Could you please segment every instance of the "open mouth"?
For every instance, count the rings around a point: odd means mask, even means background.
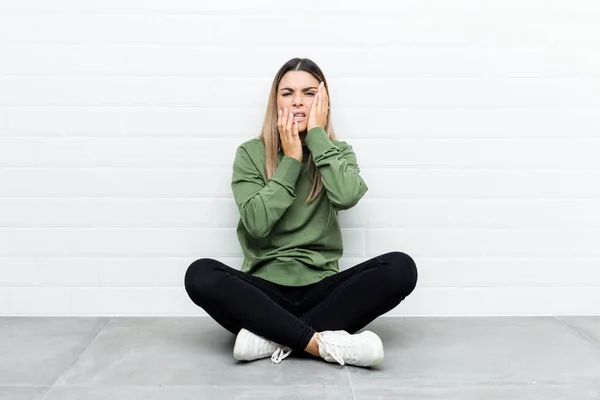
[[[293,121],[297,121],[299,122],[305,119],[306,117],[304,113],[297,113],[299,114],[295,114],[293,119],[295,120]]]

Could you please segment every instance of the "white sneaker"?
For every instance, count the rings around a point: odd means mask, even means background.
[[[236,338],[233,353],[234,359],[242,361],[251,361],[268,357],[270,356],[273,363],[279,363],[291,353],[291,349],[259,336],[247,330],[242,328]]]
[[[379,365],[384,360],[384,353],[382,341],[376,334],[370,331],[364,331],[358,334],[352,335],[345,331],[325,331],[317,335],[316,339],[321,357],[330,362],[337,362],[342,365],[346,364],[366,367]]]

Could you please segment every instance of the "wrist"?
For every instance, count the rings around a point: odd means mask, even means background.
[[[284,154],[284,156],[286,156],[290,158],[294,159],[302,163],[302,155],[296,154]]]

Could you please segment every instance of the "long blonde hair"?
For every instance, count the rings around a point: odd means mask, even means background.
[[[306,58],[293,58],[287,62],[280,68],[275,77],[272,84],[265,117],[260,138],[264,144],[266,152],[265,167],[265,173],[267,180],[270,180],[278,166],[278,154],[281,148],[281,143],[277,125],[278,114],[277,107],[277,89],[283,76],[289,71],[304,71],[309,73],[315,77],[319,83],[323,82],[329,96],[329,90],[327,82],[323,73],[319,67],[312,61]],[[310,177],[313,170],[313,182],[311,191],[306,201],[312,201],[317,198],[323,188],[321,177],[312,158],[312,154],[309,154],[308,163],[308,172]],[[327,121],[324,128],[330,140],[335,140],[335,134],[331,124],[331,108],[327,116]]]

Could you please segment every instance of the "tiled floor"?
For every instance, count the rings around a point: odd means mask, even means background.
[[[0,400],[23,400],[117,400],[288,399],[485,399],[545,399],[600,399],[600,317],[478,318],[388,318],[382,317],[368,327],[379,334],[384,342],[386,359],[378,368],[368,369],[342,366],[317,360],[289,358],[274,366],[269,359],[239,364],[232,358],[233,336],[208,318],[0,318]]]

